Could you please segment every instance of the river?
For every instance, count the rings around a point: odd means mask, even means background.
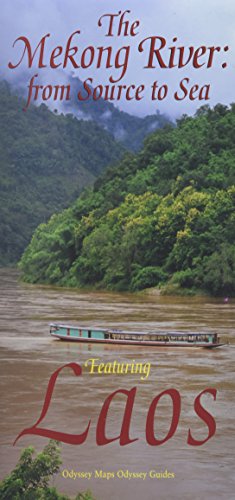
[[[14,438],[25,428],[32,426],[38,418],[41,411],[49,378],[56,369],[69,362],[79,363],[83,367],[88,359],[95,358],[101,362],[150,363],[151,369],[148,377],[141,381],[140,374],[92,374],[84,369],[81,377],[75,377],[69,369],[64,370],[59,376],[48,413],[41,426],[50,429],[77,434],[83,432],[90,418],[91,424],[86,443],[77,446],[66,444],[61,444],[63,464],[54,482],[59,491],[72,495],[90,488],[98,500],[138,500],[142,499],[227,500],[234,498],[234,428],[235,412],[234,408],[235,380],[234,376],[235,356],[235,300],[224,303],[222,299],[133,295],[104,292],[93,292],[26,285],[21,283],[16,270],[0,269],[0,336],[1,358],[1,417],[0,424],[1,446],[1,478],[11,471],[18,460],[21,450],[30,444],[39,452],[49,439],[32,435],[23,436],[13,447]],[[77,324],[143,330],[167,329],[172,330],[217,331],[223,339],[231,345],[212,350],[190,350],[121,346],[83,345],[57,341],[49,336],[48,323],[54,321]],[[138,387],[132,415],[130,436],[137,441],[121,447],[118,440],[101,447],[96,444],[96,426],[100,410],[105,399],[110,393],[120,388],[129,390],[133,387]],[[153,398],[161,392],[170,388],[178,389],[181,397],[181,412],[179,424],[174,436],[161,446],[152,446],[146,442],[145,428],[148,409]],[[194,413],[194,401],[198,394],[206,388],[215,388],[217,392],[216,402],[209,394],[203,397],[203,404],[216,421],[216,434],[202,446],[190,446],[187,442],[188,429],[196,439],[206,438],[208,430],[204,422]],[[171,420],[172,406],[169,396],[164,398],[157,408],[154,427],[155,435],[160,439],[167,434]],[[125,397],[119,396],[110,409],[107,424],[107,437],[116,437],[120,433]],[[74,472],[85,472],[91,475],[90,479],[70,478]],[[143,473],[140,477],[127,478],[134,473]],[[104,477],[109,471],[111,478]]]

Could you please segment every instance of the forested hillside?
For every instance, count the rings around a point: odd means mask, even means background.
[[[89,121],[78,120],[71,115],[57,115],[49,111],[44,104],[38,107],[32,106],[25,112],[21,111],[25,105],[23,100],[12,95],[7,82],[0,82],[0,237],[0,264],[4,265],[17,261],[31,238],[33,231],[39,223],[48,220],[49,216],[69,205],[79,194],[84,186],[91,184],[104,167],[117,161],[123,154],[124,150],[121,145],[115,142],[111,135],[93,122]]]
[[[107,170],[96,182],[93,190],[83,195],[68,209],[50,219],[49,223],[40,225],[34,235],[31,243],[23,255],[21,266],[26,281],[34,283],[50,283],[69,286],[92,286],[112,289],[139,290],[147,287],[160,286],[169,292],[183,290],[201,290],[214,295],[235,294],[235,104],[229,109],[219,104],[212,110],[203,106],[194,118],[183,117],[174,128],[170,127],[157,131],[146,140],[144,149],[136,156],[127,154],[118,167]]]

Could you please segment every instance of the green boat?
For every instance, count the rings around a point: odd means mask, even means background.
[[[144,332],[106,329],[88,326],[89,327],[59,324],[55,323],[50,323],[50,333],[53,338],[67,341],[85,343],[99,343],[108,344],[131,345],[162,347],[206,348],[208,349],[219,347],[226,344],[221,343],[217,333],[208,333],[186,332],[173,331],[165,332],[158,331],[154,332]]]

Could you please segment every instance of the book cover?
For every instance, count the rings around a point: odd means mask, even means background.
[[[1,429],[0,499],[58,498],[135,499],[231,500],[234,496],[234,302],[235,288],[234,161],[235,113],[234,100],[235,56],[234,31],[235,8],[232,2],[138,1],[51,0],[41,1],[14,0],[1,6],[1,79],[0,83],[1,115],[0,259]],[[50,330],[65,337],[63,342],[50,336]],[[209,350],[216,343],[224,344]]]

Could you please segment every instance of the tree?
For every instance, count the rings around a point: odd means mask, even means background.
[[[68,500],[70,498],[57,492],[56,488],[48,486],[52,476],[59,472],[61,463],[60,453],[60,449],[55,441],[50,440],[41,453],[39,453],[34,459],[34,447],[27,447],[22,453],[19,461],[15,468],[0,484],[0,500]],[[91,493],[88,490],[87,492],[78,494],[75,500],[95,500]]]

